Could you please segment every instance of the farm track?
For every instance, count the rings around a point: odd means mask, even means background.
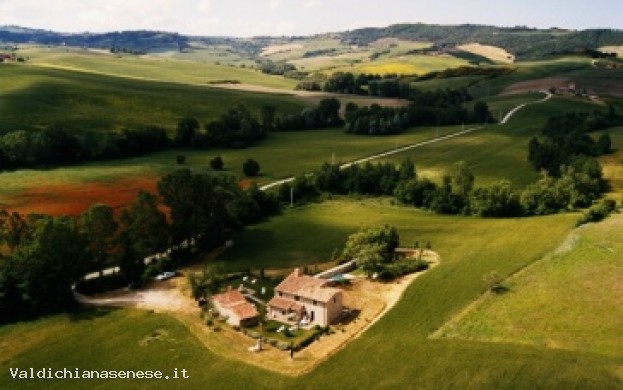
[[[377,159],[393,155],[424,146],[436,143],[474,132],[475,131],[485,128],[487,126],[481,126],[463,130],[450,134],[432,139],[401,147],[362,158],[341,165],[339,169],[345,169],[351,166],[368,162]],[[502,120],[498,125],[506,124],[517,112],[529,105],[543,103],[552,98],[552,94],[547,91],[543,90],[539,92],[546,94],[544,98],[538,101],[522,104],[512,109]],[[296,177],[289,177],[261,186],[260,190],[264,191],[294,181]]]

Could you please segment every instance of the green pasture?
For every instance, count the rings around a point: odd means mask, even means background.
[[[182,60],[161,55],[138,56],[128,55],[117,55],[101,51],[94,51],[71,48],[54,48],[33,47],[20,50],[21,55],[29,57],[29,63],[43,67],[64,68],[108,75],[190,84],[204,85],[211,82],[226,80],[236,80],[242,83],[266,87],[290,90],[296,85],[296,81],[277,76],[270,76],[256,70],[196,61],[191,57],[187,60]]]
[[[623,215],[615,215],[600,223],[587,225],[573,234],[559,252],[527,269],[503,283],[510,291],[503,294],[489,294],[463,318],[444,328],[441,337],[486,341],[508,342],[572,350],[579,350],[620,357],[623,349],[623,293],[621,282],[623,275],[623,264],[620,260],[623,249]]]
[[[522,187],[537,180],[540,174],[534,171],[527,160],[527,145],[530,138],[539,134],[547,118],[564,112],[591,111],[597,106],[583,102],[559,98],[555,98],[545,103],[529,105],[520,110],[504,125],[490,124],[474,132],[400,153],[386,158],[390,161],[398,162],[406,158],[413,160],[420,175],[439,180],[457,161],[465,161],[476,176],[476,185],[485,185],[504,178],[511,180],[517,187]],[[487,101],[494,116],[498,118],[500,110],[503,116],[513,107],[519,104],[541,100],[543,94],[527,94],[507,97],[497,97]]]
[[[219,89],[205,86],[193,86],[175,83],[149,81],[25,65],[7,65],[0,66],[0,77],[3,81],[0,85],[0,133],[12,130],[40,128],[52,124],[61,124],[73,130],[117,130],[126,126],[157,125],[173,130],[181,117],[188,115],[198,118],[202,123],[213,119],[228,109],[238,104],[244,104],[257,113],[262,105],[270,104],[276,106],[280,112],[299,112],[304,106],[303,102],[291,96]]]

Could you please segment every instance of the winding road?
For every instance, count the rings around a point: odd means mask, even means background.
[[[383,152],[340,165],[340,169],[344,169],[354,165],[393,155],[424,146],[460,136],[476,131],[487,126],[480,126],[463,130],[450,134],[425,141],[420,142]],[[546,95],[543,99],[533,102],[524,103],[514,108],[506,114],[502,120],[498,125],[506,124],[517,112],[529,105],[543,103],[551,99],[553,95],[547,90],[538,91]],[[294,181],[295,177],[291,177],[281,179],[271,183],[261,186],[260,190],[264,191]]]

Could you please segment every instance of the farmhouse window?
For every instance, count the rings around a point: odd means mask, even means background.
[[[295,300],[298,301],[300,301],[300,297],[299,296],[295,296]]]
[[[313,305],[317,305],[317,301],[315,300],[313,300]]]
[[[281,298],[283,296],[282,292],[278,292],[278,294]]]

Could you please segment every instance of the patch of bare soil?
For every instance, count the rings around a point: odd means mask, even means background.
[[[501,95],[509,95],[525,93],[534,92],[542,90],[548,90],[551,88],[563,88],[568,86],[571,80],[566,78],[544,78],[542,79],[538,79],[521,82],[516,83],[509,86],[502,91]]]
[[[386,98],[352,95],[348,95],[324,92],[318,92],[299,90],[287,90],[247,84],[234,84],[224,83],[222,84],[210,84],[211,87],[252,92],[266,93],[282,95],[291,95],[299,98],[307,102],[318,103],[320,100],[328,98],[337,98],[341,102],[343,110],[348,102],[352,102],[359,105],[367,105],[378,104],[385,107],[400,107],[407,106],[410,102],[404,99],[392,98]]]

